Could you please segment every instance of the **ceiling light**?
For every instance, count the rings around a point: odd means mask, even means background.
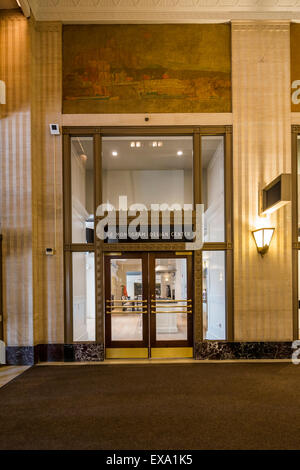
[[[163,146],[163,142],[161,141],[160,140],[157,144],[158,147],[162,147]]]
[[[178,152],[177,150],[177,154],[178,156],[182,156],[183,155],[183,151],[179,150]]]
[[[112,151],[112,156],[118,156],[118,152],[116,151]]]
[[[137,148],[141,147],[141,142],[137,141],[135,145],[137,146],[135,147],[139,147]]]
[[[152,147],[157,147],[158,144],[157,141],[153,141],[152,143]]]
[[[88,155],[82,154],[81,153],[80,158],[84,163],[86,162],[88,157],[86,156]]]
[[[135,142],[131,142],[130,145],[130,147],[133,147],[131,148],[135,147]]]

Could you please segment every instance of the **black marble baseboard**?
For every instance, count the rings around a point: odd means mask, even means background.
[[[205,359],[210,360],[251,359],[291,359],[292,353],[292,342],[232,342],[206,341],[195,344],[195,359],[201,360]]]
[[[105,358],[104,344],[88,343],[76,343],[74,344],[42,344],[34,346],[10,346],[6,347],[6,363],[9,365],[32,365],[39,362],[71,362],[94,361],[103,361]],[[222,360],[245,359],[291,359],[292,353],[292,342],[232,342],[210,341],[196,343],[194,347],[195,360]]]
[[[6,364],[9,365],[32,365],[36,362],[35,359],[36,359],[35,354],[35,348],[32,346],[7,346],[6,349]]]

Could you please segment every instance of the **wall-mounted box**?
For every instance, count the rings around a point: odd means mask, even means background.
[[[261,207],[260,214],[263,215],[269,214],[277,210],[286,204],[291,201],[291,174],[281,174],[265,187],[262,189],[261,196]]]

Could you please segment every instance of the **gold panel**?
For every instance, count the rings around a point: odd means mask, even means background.
[[[169,347],[165,348],[151,348],[151,357],[154,358],[193,358],[193,348],[191,347],[173,347],[167,348]]]
[[[148,358],[148,349],[146,348],[108,348],[106,349],[106,353],[105,355],[106,359],[121,359],[128,358],[126,359],[137,358]]]

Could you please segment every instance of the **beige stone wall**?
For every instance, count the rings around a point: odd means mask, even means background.
[[[234,164],[234,305],[235,339],[247,341],[292,340],[292,284],[291,203],[280,209],[268,218],[258,218],[258,188],[269,182],[281,173],[291,171],[291,137],[289,88],[290,84],[290,47],[289,24],[277,22],[234,22],[232,26],[232,52]],[[269,253],[262,259],[258,254],[250,231],[261,226],[273,226],[276,230]]]
[[[56,23],[30,23],[20,14],[11,13],[0,18],[0,78],[7,83],[7,105],[0,105],[1,159],[1,230],[3,234],[4,268],[4,305],[5,339],[9,345],[64,342],[62,214],[62,148],[61,137],[50,137],[48,124],[52,122],[68,125],[103,125],[230,124],[233,118],[234,154],[234,271],[235,340],[291,340],[292,334],[291,207],[287,205],[265,220],[258,217],[258,188],[282,172],[290,172],[289,33],[289,23],[234,23],[232,29],[233,115],[152,115],[148,124],[144,124],[144,115],[91,115],[61,116],[61,26]],[[276,232],[269,252],[263,260],[257,253],[250,231],[262,224],[275,226]],[[46,257],[43,252],[47,246],[56,247],[56,257]]]
[[[1,179],[1,205],[0,209],[1,217],[1,231],[3,235],[3,282],[4,340],[11,345],[31,345],[33,341],[33,332],[32,315],[33,309],[32,286],[32,196],[31,181],[30,98],[30,82],[29,25],[24,16],[13,10],[9,12],[1,12],[0,21],[0,77],[6,84],[6,104],[0,105],[0,157]]]
[[[31,98],[32,152],[33,248],[33,288],[34,310],[34,338],[35,344],[48,343],[64,343],[63,245],[62,202],[62,137],[50,135],[49,123],[61,123],[61,25],[57,23],[36,23],[30,19],[31,45],[31,67],[32,87]],[[56,251],[55,256],[45,256],[45,247],[53,247]]]

